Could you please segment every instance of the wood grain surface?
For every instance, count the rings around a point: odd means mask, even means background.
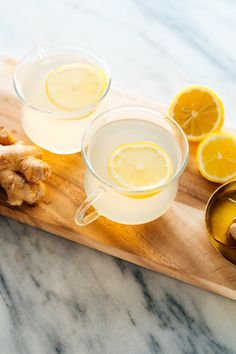
[[[190,160],[186,170],[180,180],[178,196],[172,207],[160,218],[150,223],[137,226],[126,226],[112,222],[102,217],[86,227],[79,227],[74,222],[74,217],[77,207],[85,197],[82,185],[84,168],[80,153],[65,156],[44,152],[44,159],[49,162],[53,169],[53,173],[48,183],[46,200],[35,207],[24,205],[19,208],[10,207],[6,204],[3,190],[0,195],[0,214],[79,243],[131,262],[176,278],[186,282],[236,300],[236,268],[222,257],[213,247],[209,241],[204,222],[204,209],[207,201],[212,192],[217,188],[216,184],[209,182],[202,178],[197,170],[195,155],[196,145],[192,144],[190,148],[191,152]],[[14,95],[11,78],[15,63],[10,60],[0,61],[0,125],[6,127],[18,138],[28,141],[21,128],[20,124],[21,104]],[[112,91],[105,102],[100,106],[99,111],[121,105],[133,104],[147,106],[165,110],[165,106],[151,102],[122,93]]]

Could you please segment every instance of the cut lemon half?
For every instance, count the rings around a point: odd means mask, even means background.
[[[232,134],[224,132],[216,132],[207,136],[199,145],[197,151],[197,161],[199,170],[202,175],[207,179],[214,182],[220,183],[224,183],[236,177],[236,136]]]
[[[59,108],[66,111],[76,111],[99,100],[107,88],[107,78],[104,72],[101,68],[85,63],[73,63],[60,66],[50,71],[47,77],[45,87],[47,96],[52,103]]]
[[[173,172],[173,167],[172,162],[168,154],[157,144],[150,142],[131,142],[133,143],[122,144],[115,149],[108,161],[108,170],[112,178],[116,183],[118,185],[124,188],[136,189],[140,189],[149,187],[153,187],[157,188],[170,180]]]
[[[218,96],[211,89],[201,86],[194,85],[187,88],[178,93],[171,103],[169,110],[169,115],[177,121],[184,131],[189,141],[200,141],[208,134],[221,128],[224,121],[224,109],[223,104]]]

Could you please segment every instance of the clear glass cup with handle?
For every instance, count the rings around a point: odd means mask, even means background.
[[[27,135],[34,143],[47,150],[59,154],[72,154],[80,151],[82,137],[85,130],[93,118],[92,114],[98,105],[105,97],[109,91],[111,81],[109,69],[105,62],[92,53],[84,49],[70,46],[64,46],[62,47],[37,47],[20,61],[17,65],[14,73],[13,82],[16,94],[22,103],[21,118],[22,127]],[[101,75],[104,79],[104,87],[93,96],[91,94],[91,101],[86,99],[86,103],[77,106],[62,106],[50,96],[48,81],[49,74],[53,72],[56,79],[54,82],[55,87],[51,89],[53,94],[64,100],[71,101],[76,88],[85,87],[81,83],[84,77],[84,72],[88,73],[87,79],[93,75],[94,80]],[[64,82],[60,81],[60,76],[67,71],[68,75],[64,77]],[[68,85],[69,79],[74,81],[72,86]],[[76,70],[82,74],[73,75],[72,68],[76,74]],[[83,90],[78,97],[80,99],[84,92]],[[65,84],[70,88],[71,89],[66,91]],[[91,86],[95,83],[90,80]]]
[[[87,197],[80,207],[79,207],[75,216],[75,222],[81,226],[86,225],[96,219],[101,215],[113,221],[124,224],[142,224],[154,220],[163,214],[170,206],[175,199],[178,187],[178,180],[185,168],[188,160],[189,153],[188,142],[184,133],[175,121],[159,111],[143,107],[133,106],[125,106],[112,109],[99,115],[90,125],[84,135],[82,142],[82,155],[86,168],[84,178],[84,187]],[[167,183],[138,188],[131,188],[123,187],[114,182],[109,173],[107,166],[107,162],[112,151],[123,144],[144,141],[155,143],[167,152],[173,164],[173,172],[171,177]],[[93,205],[94,209],[90,214],[87,210]]]

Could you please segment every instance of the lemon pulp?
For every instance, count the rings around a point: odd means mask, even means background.
[[[173,117],[182,128],[190,141],[200,141],[209,133],[220,129],[224,121],[224,109],[223,104],[214,91],[206,87],[194,85],[186,88],[176,95],[171,104],[169,110],[170,117]]]
[[[116,184],[120,187],[140,190],[148,188],[155,188],[154,194],[158,193],[158,187],[168,182],[172,175],[173,169],[172,161],[166,151],[157,144],[150,142],[131,142],[133,143],[122,144],[115,149],[109,158],[107,166],[110,175]],[[146,193],[142,196],[145,197]]]
[[[66,64],[58,67],[50,71],[47,77],[45,87],[48,98],[54,105],[63,110],[68,111],[76,111],[90,104],[97,102],[102,96],[107,88],[108,82],[106,75],[102,69],[93,65],[85,63],[74,63],[70,64]]]
[[[203,176],[209,180],[214,182],[223,183],[228,181],[236,177],[236,136],[223,131],[219,131],[208,135],[199,145],[197,152],[197,158],[198,166],[199,170]]]

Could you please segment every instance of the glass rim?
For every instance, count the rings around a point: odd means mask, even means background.
[[[101,113],[91,122],[85,131],[83,135],[81,147],[81,153],[84,161],[86,165],[95,178],[97,178],[101,183],[110,188],[117,190],[118,192],[130,194],[142,194],[146,192],[152,192],[158,189],[162,190],[172,183],[175,180],[180,177],[184,170],[188,162],[189,158],[189,146],[187,138],[184,132],[177,122],[159,110],[143,106],[129,105],[125,105],[112,108]],[[182,161],[180,165],[177,169],[175,174],[170,178],[167,183],[151,185],[151,186],[139,188],[127,188],[119,186],[108,181],[99,176],[94,169],[87,155],[85,142],[88,135],[91,129],[97,121],[101,119],[105,115],[111,113],[115,111],[119,111],[130,109],[143,110],[158,114],[159,114],[163,117],[165,121],[168,121],[171,125],[175,127],[180,134],[184,143],[185,149],[184,155]]]
[[[24,56],[17,64],[14,71],[13,76],[13,85],[16,93],[21,102],[26,105],[33,110],[46,114],[49,116],[55,115],[59,118],[63,119],[64,118],[71,119],[80,117],[81,113],[84,110],[91,108],[96,104],[96,105],[103,100],[109,91],[111,84],[111,80],[110,71],[109,67],[105,61],[92,52],[86,49],[79,47],[68,45],[62,46],[55,46],[37,47]],[[33,55],[41,52],[43,53],[52,50],[58,51],[69,50],[82,54],[86,59],[86,56],[93,58],[104,70],[105,73],[108,80],[106,89],[102,95],[95,101],[83,107],[79,110],[75,111],[66,111],[58,112],[42,109],[41,108],[31,104],[26,98],[21,89],[21,85],[17,76],[21,66],[24,63]],[[81,120],[82,118],[85,116],[81,116]]]

